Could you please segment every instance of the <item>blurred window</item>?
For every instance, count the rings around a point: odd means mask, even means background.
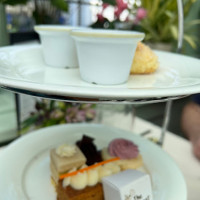
[[[67,12],[60,11],[51,5],[50,0],[36,0],[38,1],[29,0],[27,4],[23,5],[18,5],[14,6],[6,5],[7,21],[7,28],[10,33],[22,32],[33,31],[34,24],[65,24],[75,26],[88,26],[97,20],[97,14],[101,9],[102,4],[101,0],[68,0],[67,2],[69,6],[69,11]],[[37,2],[37,5],[34,3]]]

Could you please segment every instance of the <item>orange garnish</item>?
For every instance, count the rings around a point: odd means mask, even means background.
[[[59,178],[61,180],[67,177],[77,175],[75,174],[81,173],[83,172],[97,167],[108,163],[111,162],[119,160],[121,158],[115,157],[117,158],[114,158],[100,162],[90,166],[86,167],[82,169],[79,169],[79,170],[64,174],[60,175]]]

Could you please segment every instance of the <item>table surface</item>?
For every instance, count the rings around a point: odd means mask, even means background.
[[[191,143],[187,140],[176,135],[170,132],[166,132],[163,148],[174,160],[182,172],[184,176],[187,185],[188,195],[188,200],[199,200],[200,198],[200,161],[197,160],[194,156],[192,152]],[[161,133],[161,128],[146,121],[139,118],[135,118],[132,131],[135,133],[141,133],[147,131],[145,130],[149,130],[152,131],[148,135],[148,137],[152,137],[159,138],[159,137]]]
[[[182,172],[184,176],[187,185],[188,195],[188,200],[199,200],[200,196],[200,162],[196,159],[192,153],[191,145],[189,141],[178,136],[172,133],[167,131],[166,134],[164,142],[163,148],[174,160]],[[133,126],[131,127],[131,131],[135,134],[139,134],[145,132],[148,130],[151,132],[145,137],[148,137],[159,138],[161,133],[161,128],[151,123],[140,118],[135,117],[133,122]],[[121,120],[121,124],[125,124],[125,121]],[[0,151],[4,151],[2,147]],[[118,128],[122,128],[124,127],[120,127]]]

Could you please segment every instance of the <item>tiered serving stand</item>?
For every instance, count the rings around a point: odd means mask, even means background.
[[[26,94],[39,97],[70,102],[88,103],[125,104],[140,104],[151,103],[166,102],[165,116],[164,117],[161,137],[159,143],[162,145],[170,116],[170,112],[172,101],[193,94],[200,92],[200,83],[199,79],[200,75],[200,69],[198,71],[198,64],[200,68],[200,60],[176,54],[156,51],[161,63],[161,70],[159,69],[155,74],[146,76],[131,76],[127,84],[116,86],[99,86],[83,82],[80,78],[78,69],[61,69],[56,71],[56,69],[45,67],[41,55],[41,48],[39,44],[34,46],[14,47],[0,48],[0,86],[5,89],[18,93]],[[179,16],[179,35],[177,53],[179,52],[182,46],[183,34],[183,15],[182,2],[181,0],[177,0]],[[177,199],[186,200],[186,191],[178,191],[174,190],[172,195],[166,194],[159,196],[160,200],[173,200]],[[4,199],[9,199],[18,200],[19,198],[15,189],[11,188],[7,193],[1,190],[3,186],[0,178],[0,191]],[[181,180],[182,185],[180,190],[186,190],[182,177],[177,168],[173,168],[176,178]],[[160,147],[153,147],[148,142],[144,144],[152,149]],[[7,177],[3,179],[5,182],[13,179]],[[18,144],[10,145],[10,149],[13,149]],[[163,183],[162,187],[168,187],[167,182]],[[2,161],[6,161],[3,155],[0,159]],[[158,198],[155,194],[154,200],[158,200]],[[141,142],[137,137],[135,141]],[[157,159],[162,159],[160,154]],[[192,66],[188,66],[188,72],[186,66],[187,64]],[[168,183],[172,184],[169,178]],[[27,198],[23,197],[19,200]],[[180,186],[173,186],[177,188]],[[48,131],[52,132],[49,128]],[[156,154],[157,148],[154,153]],[[170,168],[171,164],[167,167]]]

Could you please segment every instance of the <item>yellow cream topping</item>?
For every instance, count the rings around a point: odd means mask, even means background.
[[[61,145],[60,146],[56,148],[56,154],[61,157],[72,157],[76,152],[76,147],[75,145],[63,144]]]
[[[68,177],[64,178],[63,181],[63,187],[66,187],[70,185],[73,188],[77,190],[79,190],[83,189],[87,186],[93,186],[100,182],[103,177],[111,175],[119,172],[120,170],[120,168],[117,164],[117,162],[113,163],[108,163],[104,165],[82,172],[79,172],[78,174]],[[88,166],[86,166],[85,165],[80,168],[83,169]],[[75,171],[74,169],[73,171],[69,171],[71,172]]]

